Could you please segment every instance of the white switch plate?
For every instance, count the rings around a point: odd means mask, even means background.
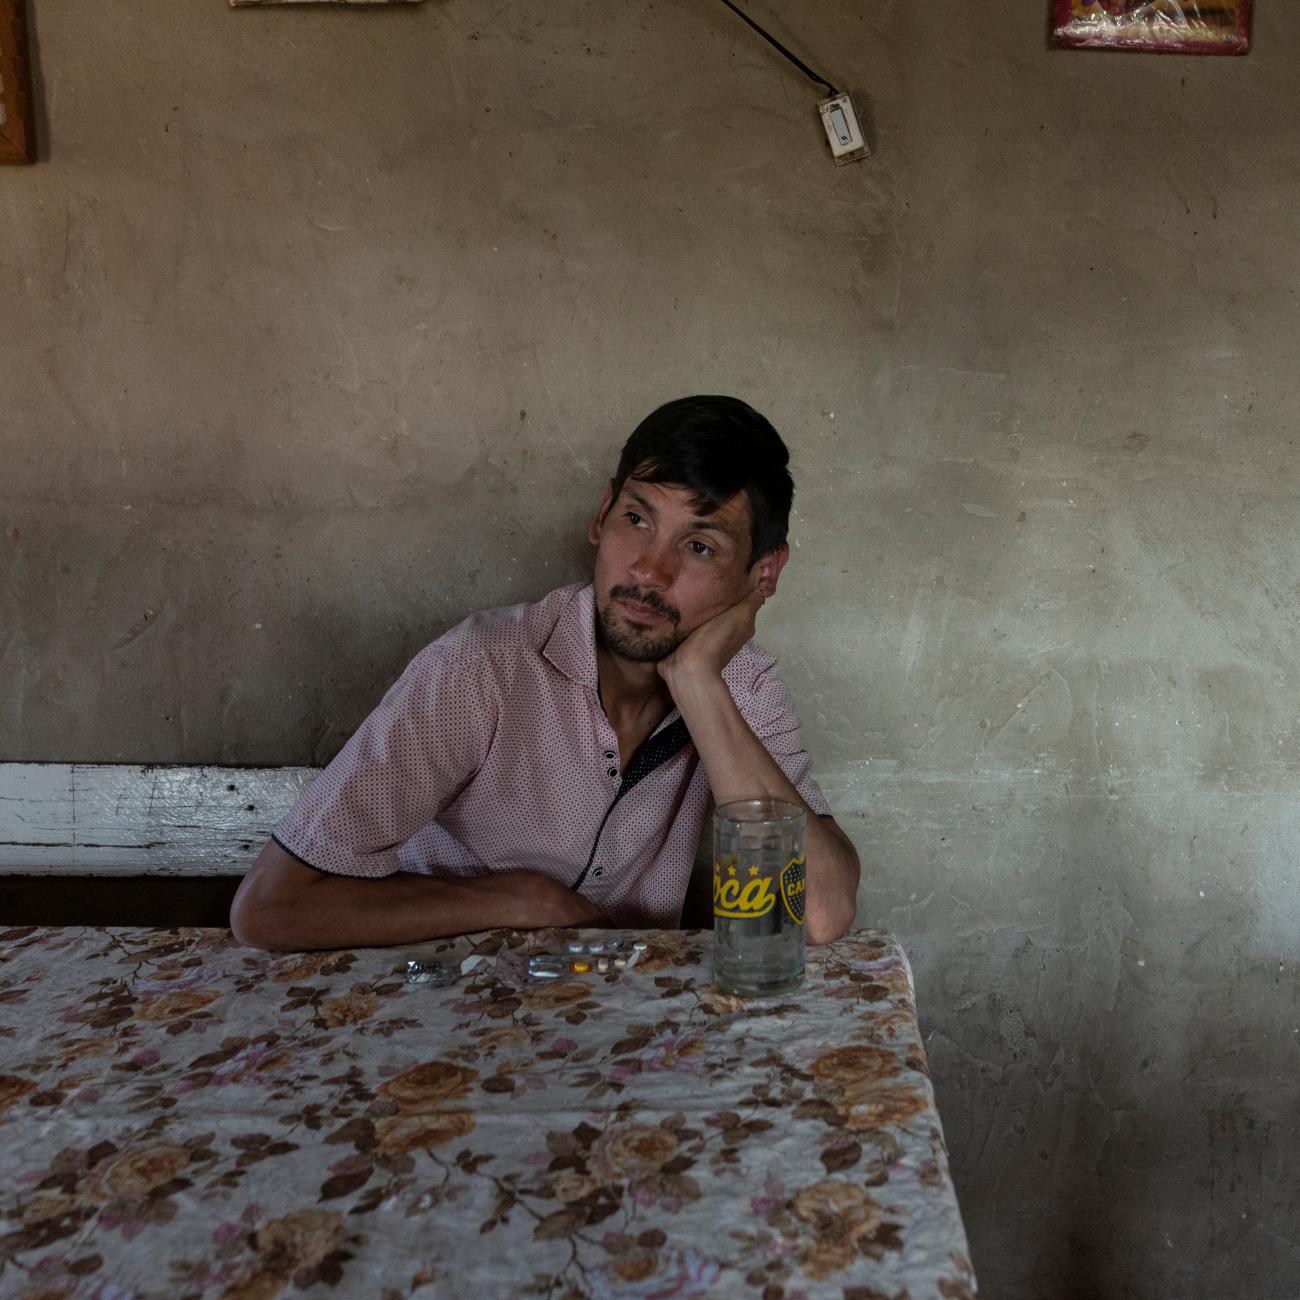
[[[865,141],[857,115],[849,95],[844,93],[820,102],[818,107],[835,163],[840,166],[869,156],[870,151]]]

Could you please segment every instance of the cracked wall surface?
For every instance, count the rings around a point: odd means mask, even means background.
[[[544,7],[438,0],[390,11],[36,0],[32,7],[43,163],[2,176],[0,312],[0,758],[91,762],[319,764],[335,752],[415,650],[471,610],[528,598],[586,573],[585,522],[630,426],[659,401],[689,391],[737,392],[767,412],[792,444],[797,487],[793,558],[759,633],[782,660],[818,770],[865,862],[859,921],[894,928],[914,956],[927,1041],[983,1293],[995,1297],[1279,1297],[1297,1294],[1297,875],[1300,280],[1300,4],[1258,5],[1255,49],[1245,60],[1050,52],[1044,3],[757,2],[753,14],[859,100],[876,154],[849,168],[829,163],[810,85],[720,5],[559,0]]]

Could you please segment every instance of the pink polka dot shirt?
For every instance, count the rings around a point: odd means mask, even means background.
[[[538,602],[475,614],[421,651],[346,745],[300,798],[274,834],[284,848],[319,871],[376,878],[401,871],[470,877],[517,869],[541,872],[580,890],[618,926],[676,927],[709,800],[707,775],[674,709],[622,773],[616,736],[597,698],[594,589],[579,585],[557,589]],[[814,812],[830,812],[802,746],[799,724],[772,657],[750,641],[722,674],[742,715]],[[642,756],[651,751],[672,755],[647,772]]]

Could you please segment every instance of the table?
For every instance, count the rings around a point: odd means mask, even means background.
[[[274,1296],[639,1298],[724,1297],[967,1300],[976,1290],[918,1031],[907,959],[892,936],[867,930],[811,952],[806,988],[784,999],[746,1004],[710,986],[711,934],[642,932],[647,951],[631,972],[520,988],[499,977],[498,949],[537,943],[535,936],[497,933],[394,949],[279,955],[241,948],[226,930],[23,928],[0,933],[0,1295],[131,1300],[191,1297],[256,1300]],[[477,953],[487,960],[447,988],[405,984],[404,963],[411,955],[461,961]]]

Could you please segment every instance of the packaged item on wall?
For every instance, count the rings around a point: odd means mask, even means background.
[[[1055,0],[1054,41],[1062,46],[1178,53],[1221,54],[1244,54],[1249,50],[1252,0]]]

